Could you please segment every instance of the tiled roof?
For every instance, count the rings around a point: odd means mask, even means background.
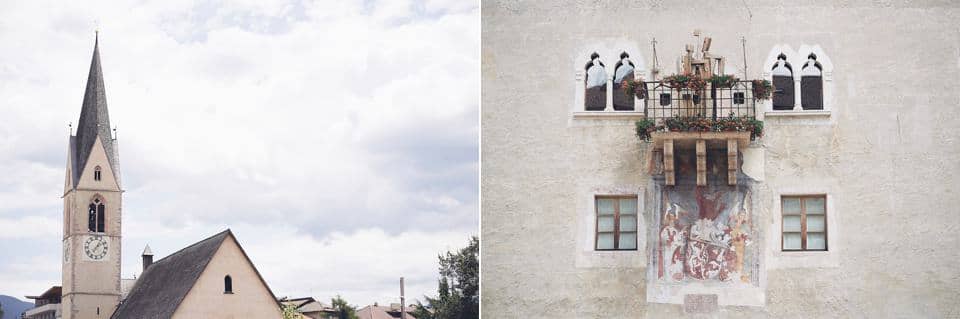
[[[153,263],[146,269],[131,290],[127,297],[116,310],[111,318],[139,318],[143,319],[170,318],[193,286],[226,237],[231,234],[229,229],[185,248]]]
[[[97,39],[96,41],[87,81],[80,117],[75,136],[71,138],[71,145],[74,158],[73,178],[75,186],[91,152],[98,135],[105,149],[108,160],[115,177],[119,184],[119,176],[117,162],[117,155],[115,151],[115,145],[111,131],[103,78]]]

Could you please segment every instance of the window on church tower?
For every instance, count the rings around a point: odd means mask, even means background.
[[[89,206],[88,217],[88,230],[91,232],[105,232],[105,206],[99,198],[95,198]]]
[[[637,250],[637,200],[636,196],[598,196],[596,199],[596,250]]]
[[[94,170],[94,177],[95,181],[100,181],[101,179],[101,168],[100,166],[96,166]]]
[[[231,276],[227,275],[224,278],[224,293],[227,294],[231,294],[233,293],[232,288],[232,280]]]

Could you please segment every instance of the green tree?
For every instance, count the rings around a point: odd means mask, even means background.
[[[479,239],[473,235],[467,247],[461,249],[455,253],[448,252],[444,255],[438,256],[439,260],[440,279],[438,281],[438,296],[434,298],[425,295],[427,306],[419,302],[413,314],[417,319],[473,319],[479,317],[479,298],[478,294],[479,282]]]
[[[340,295],[338,295],[331,299],[331,305],[337,312],[337,319],[359,319],[356,313],[356,307],[349,305],[347,301],[343,299]]]
[[[300,318],[300,316],[299,312],[296,307],[291,304],[285,304],[282,309],[283,319],[296,319]]]

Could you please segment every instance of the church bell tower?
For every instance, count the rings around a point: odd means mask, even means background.
[[[75,319],[109,318],[119,304],[121,292],[120,276],[121,264],[121,224],[122,200],[117,141],[111,132],[97,37],[91,62],[79,120],[75,134],[70,133],[64,190],[62,293],[62,319]]]

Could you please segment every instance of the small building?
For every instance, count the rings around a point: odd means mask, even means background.
[[[338,318],[338,313],[335,309],[320,302],[311,297],[302,297],[300,298],[295,298],[291,299],[283,298],[278,301],[285,306],[293,306],[304,318],[315,319],[333,319]]]
[[[154,262],[151,256],[144,254],[144,271],[127,296],[110,318],[281,318],[282,314],[279,302],[234,236],[232,232],[228,229]]]
[[[401,314],[401,304],[394,303],[389,306],[370,305],[358,310],[357,313],[358,318],[363,319],[397,319],[401,318],[410,319],[416,319],[411,313],[416,309],[413,307],[403,307],[403,314]]]
[[[62,291],[61,286],[53,286],[39,296],[26,296],[26,298],[34,300],[35,307],[24,312],[23,317],[26,319],[53,319],[60,318],[61,302],[61,295]]]

